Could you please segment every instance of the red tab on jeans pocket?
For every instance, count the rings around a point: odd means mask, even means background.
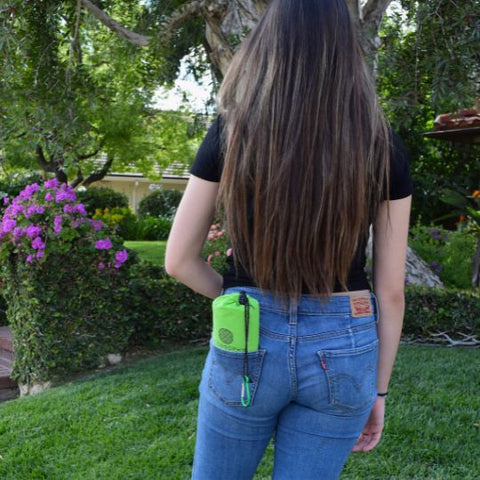
[[[373,313],[370,301],[370,295],[360,295],[358,296],[354,296],[350,297],[351,312],[353,317],[362,317],[369,316],[373,315]]]

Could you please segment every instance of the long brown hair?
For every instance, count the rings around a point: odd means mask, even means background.
[[[304,290],[325,296],[331,293],[337,279],[346,290],[349,269],[361,239],[367,235],[370,222],[388,187],[389,132],[377,101],[374,85],[365,62],[344,0],[273,0],[258,24],[236,53],[219,91],[219,109],[224,125],[225,163],[220,186],[220,200],[223,205],[236,263],[242,265],[253,277],[260,288],[296,297]]]

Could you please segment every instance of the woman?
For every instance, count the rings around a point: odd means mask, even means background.
[[[257,351],[248,353],[250,395],[247,408],[238,399],[245,354],[226,352],[212,344],[202,376],[193,479],[251,479],[271,437],[275,439],[274,479],[336,479],[351,451],[369,451],[379,443],[383,427],[386,395],[400,336],[404,310],[404,270],[412,186],[407,159],[400,142],[386,127],[344,0],[273,0],[259,23],[237,51],[219,92],[219,116],[209,131],[195,159],[190,178],[171,231],[166,254],[166,271],[194,290],[210,298],[242,291],[260,304],[260,339]],[[201,250],[218,204],[223,208],[233,249],[229,271],[222,277],[201,258]],[[365,248],[371,223],[374,229],[374,295],[365,275]]]

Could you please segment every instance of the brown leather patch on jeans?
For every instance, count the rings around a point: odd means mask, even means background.
[[[360,317],[369,316],[373,315],[373,313],[370,301],[370,295],[360,295],[358,296],[351,296],[350,301],[352,316],[355,317]]]

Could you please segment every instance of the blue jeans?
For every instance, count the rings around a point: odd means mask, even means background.
[[[197,435],[193,473],[193,480],[251,480],[270,440],[274,435],[274,480],[326,480],[337,479],[351,451],[367,420],[376,396],[377,344],[375,301],[373,294],[363,294],[359,304],[351,303],[356,292],[343,295],[334,295],[325,301],[313,296],[303,295],[297,303],[284,304],[270,294],[253,287],[236,287],[224,291],[231,294],[242,290],[260,302],[260,342],[258,351],[249,353],[252,405],[243,408],[240,399],[244,354],[223,351],[211,344],[201,379]]]

